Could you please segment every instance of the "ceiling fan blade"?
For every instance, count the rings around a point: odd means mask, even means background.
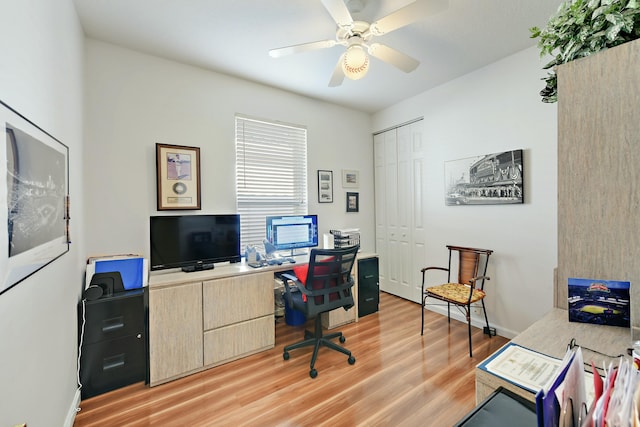
[[[337,63],[329,83],[329,87],[334,87],[339,86],[341,85],[343,81],[345,76],[342,68],[342,64],[344,57],[347,53],[343,53],[340,57]]]
[[[343,0],[322,0],[322,3],[334,20],[339,27],[348,27],[353,24],[353,20],[351,15],[348,9]]]
[[[334,40],[322,40],[324,41],[319,41],[295,45],[279,48],[269,50],[269,55],[274,58],[276,58],[291,54],[299,53],[308,51],[329,48],[334,46],[338,43]]]
[[[442,12],[448,8],[448,0],[418,0],[407,5],[372,23],[369,30],[373,34],[377,36],[385,34],[412,23],[417,21],[422,18]]]
[[[401,52],[382,44],[374,43],[369,46],[369,54],[398,68],[403,71],[408,73],[416,69],[419,64],[419,61]]]

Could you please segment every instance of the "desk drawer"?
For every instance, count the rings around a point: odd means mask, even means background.
[[[275,339],[275,322],[273,314],[271,315],[204,332],[204,366],[230,361],[261,350],[274,347]]]
[[[274,280],[273,271],[233,277],[229,277],[203,282],[203,318],[204,330],[210,330],[221,327],[268,315],[274,313]]]
[[[113,339],[138,334],[144,334],[145,316],[143,293],[139,292],[131,295],[119,295],[86,302],[85,313],[84,343],[88,344],[98,342],[107,339]],[[82,313],[80,312],[80,322],[82,319]],[[81,304],[78,310],[82,310]]]
[[[146,377],[146,361],[145,340],[144,336],[135,335],[127,337],[103,341],[95,344],[83,345],[81,359],[81,370],[80,375],[83,386],[81,390],[83,399],[112,390],[140,381],[144,381]]]

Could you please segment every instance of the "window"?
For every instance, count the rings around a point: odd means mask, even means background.
[[[304,127],[253,119],[236,115],[236,191],[237,209],[241,219],[241,248],[248,244],[261,244],[265,236],[265,217],[271,215],[304,215],[308,213],[307,194],[307,131]]]

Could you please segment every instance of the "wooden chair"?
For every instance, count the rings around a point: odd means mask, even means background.
[[[427,298],[433,298],[446,303],[449,323],[450,321],[450,308],[452,304],[464,313],[468,324],[469,346],[469,354],[472,358],[471,323],[471,306],[480,301],[486,324],[483,332],[490,336],[495,335],[495,331],[490,328],[484,302],[486,294],[484,290],[484,281],[490,279],[486,274],[489,258],[493,251],[491,250],[447,245],[449,252],[449,259],[448,268],[442,267],[426,267],[422,269],[422,323],[421,336],[424,332],[424,312],[426,305],[444,305],[442,304],[427,304]],[[428,286],[426,280],[426,273],[431,270],[447,271],[447,283],[434,286]],[[451,282],[452,267],[455,267],[455,254],[457,254],[458,277],[456,283]]]

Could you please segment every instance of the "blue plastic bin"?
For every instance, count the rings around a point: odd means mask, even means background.
[[[289,304],[286,298],[284,298],[285,302],[285,324],[292,326],[298,326],[304,324],[306,320],[304,313],[289,307]]]

